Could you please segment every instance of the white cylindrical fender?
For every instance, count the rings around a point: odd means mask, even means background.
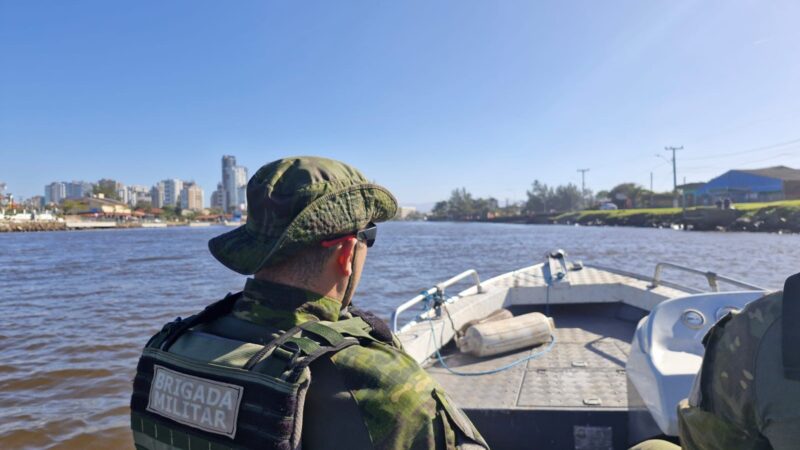
[[[469,328],[475,325],[496,321],[513,318],[513,314],[507,309],[502,308],[494,311],[487,316],[479,319],[474,319],[469,321],[462,326],[459,333],[462,337]]]
[[[469,353],[478,357],[484,357],[538,345],[548,342],[555,326],[553,319],[541,313],[535,312],[506,319],[476,324],[469,328],[459,342],[459,349],[463,352]]]

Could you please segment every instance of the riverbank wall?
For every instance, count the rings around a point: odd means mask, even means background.
[[[22,222],[0,221],[0,232],[24,232],[47,231],[63,231],[67,229],[65,222]]]
[[[211,226],[204,224],[198,225],[195,223],[168,223],[162,222],[158,223],[140,222],[103,222],[85,221],[75,222],[71,221],[61,222],[46,222],[28,221],[24,222],[4,221],[0,221],[0,233],[5,232],[32,232],[55,231],[75,231],[105,229],[155,228],[161,228],[177,226]]]

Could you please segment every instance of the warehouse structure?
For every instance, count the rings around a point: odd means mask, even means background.
[[[736,202],[776,201],[790,199],[800,199],[800,170],[782,166],[776,166],[762,169],[742,170],[731,170],[711,180],[701,187],[696,189],[694,193],[699,203],[712,204],[718,200],[729,199]]]

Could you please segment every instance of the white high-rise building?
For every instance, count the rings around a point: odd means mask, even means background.
[[[150,190],[146,186],[138,185],[130,185],[125,188],[124,196],[121,196],[121,201],[135,207],[137,204],[142,203],[152,202],[150,194]]]
[[[183,188],[183,181],[176,179],[167,179],[162,181],[164,188],[164,206],[180,206],[180,194]]]
[[[45,200],[45,204],[60,204],[67,196],[66,183],[62,182],[53,182],[45,186],[44,194]]]
[[[222,158],[222,205],[224,212],[231,212],[237,209],[246,209],[247,202],[246,195],[246,187],[248,179],[247,167],[237,166],[235,157],[230,155],[225,155]]]
[[[235,207],[243,211],[246,210],[247,203],[246,192],[246,188],[248,180],[248,172],[246,168],[242,166],[236,166],[234,169],[234,178],[236,185],[236,200]]]

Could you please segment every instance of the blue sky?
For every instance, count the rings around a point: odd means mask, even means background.
[[[348,161],[395,192],[402,204],[421,204],[446,198],[452,188],[463,186],[476,195],[521,200],[534,178],[553,184],[580,181],[579,168],[589,168],[587,187],[597,190],[630,180],[647,186],[653,170],[656,190],[670,190],[673,176],[663,146],[684,145],[678,156],[679,179],[706,180],[730,168],[750,168],[781,164],[800,168],[800,3],[793,0],[759,1],[465,1],[253,2],[183,1],[0,1],[0,177],[17,196],[41,195],[45,184],[55,180],[96,180],[105,176],[130,184],[150,185],[163,178],[195,179],[205,190],[207,199],[219,180],[221,155],[232,154],[253,173],[258,166],[281,156],[312,153]]]

